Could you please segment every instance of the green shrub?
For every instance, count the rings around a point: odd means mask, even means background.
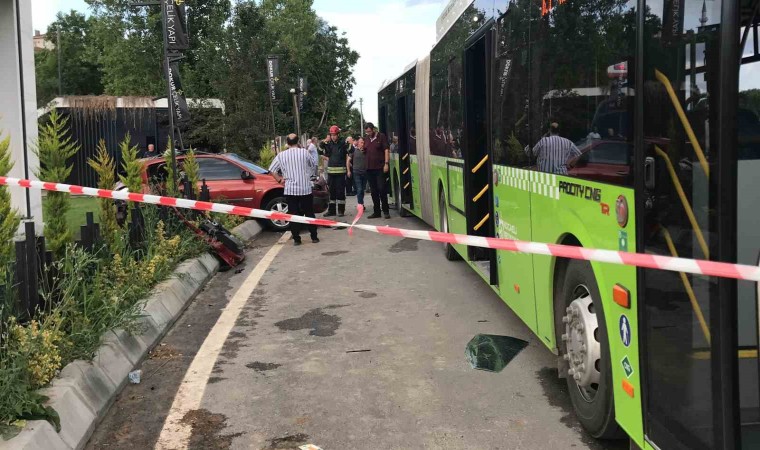
[[[265,169],[269,168],[276,155],[275,151],[266,143],[259,151],[257,163],[260,166]]]
[[[163,155],[165,163],[164,166],[167,173],[166,190],[166,195],[172,197],[178,197],[179,191],[177,184],[177,179],[172,162],[172,141],[170,140],[168,141],[166,150]]]
[[[196,158],[194,150],[190,149],[186,154],[182,166],[184,172],[194,191],[195,198],[198,198],[200,191],[200,170],[198,162]]]
[[[98,175],[98,188],[112,190],[115,184],[115,162],[106,148],[105,142],[102,138],[98,145],[98,151],[94,159],[88,160],[88,163]],[[115,205],[112,199],[98,198],[99,208],[99,221],[101,234],[105,242],[113,249],[118,235],[118,227],[116,217]]]
[[[48,123],[41,126],[37,145],[34,150],[40,161],[40,166],[35,175],[41,180],[48,182],[66,182],[72,170],[72,166],[67,163],[81,148],[71,142],[71,138],[68,134],[68,118],[60,117],[56,110],[51,110]],[[67,225],[66,214],[69,208],[69,194],[58,192],[48,192],[44,207],[44,215],[45,223],[44,232],[46,239],[47,248],[59,257],[64,254],[66,245],[72,241],[72,234]]]
[[[0,189],[0,276],[0,280],[4,278],[5,273],[5,269],[13,257],[14,248],[13,239],[18,229],[21,220],[19,214],[12,208],[10,194],[7,187],[3,186]],[[14,166],[9,154],[10,136],[0,140],[0,176],[7,176],[10,170]],[[0,131],[0,139],[2,134]]]

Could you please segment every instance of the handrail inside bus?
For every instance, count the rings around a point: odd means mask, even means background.
[[[485,165],[489,158],[488,154],[472,169],[472,173],[475,174],[479,170]]]
[[[701,146],[678,99],[670,81],[663,73],[656,69],[655,70],[655,76],[665,87],[682,124],[696,153],[702,167],[705,173],[709,178],[710,173],[709,166]]]
[[[659,146],[655,145],[654,147],[657,154],[664,159],[673,184],[676,190],[696,236],[705,257],[705,259],[709,259],[709,249],[701,229],[700,228],[688,199],[679,180],[669,156]]]
[[[698,320],[703,333],[708,345],[711,344],[711,334],[700,305],[699,304],[692,286],[686,274],[682,272],[679,272],[680,277],[686,291],[695,314]],[[679,257],[678,253],[668,229],[664,227],[660,227],[660,228],[672,257]]]

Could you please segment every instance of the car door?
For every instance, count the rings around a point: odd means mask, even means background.
[[[242,167],[234,163],[223,158],[215,157],[198,157],[200,179],[205,181],[210,191],[211,197],[213,201],[235,204],[241,206],[251,206],[254,198],[255,178],[243,179],[243,174],[246,170]]]

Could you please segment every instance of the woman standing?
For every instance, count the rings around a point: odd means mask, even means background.
[[[364,198],[367,182],[367,178],[366,174],[367,170],[365,143],[363,137],[357,137],[354,141],[355,146],[351,149],[347,166],[347,172],[349,178],[353,175],[353,177],[358,204],[364,205]]]

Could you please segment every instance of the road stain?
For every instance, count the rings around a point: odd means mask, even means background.
[[[305,445],[310,438],[309,435],[302,433],[291,435],[289,435],[282,437],[269,440],[269,446],[264,448],[263,450],[297,450],[300,445]]]
[[[208,379],[208,384],[215,384],[220,382],[226,380],[226,378],[218,377],[212,377]]]
[[[322,256],[326,256],[330,257],[333,256],[337,256],[349,253],[348,251],[331,251],[333,252],[328,252],[322,253]]]
[[[406,238],[399,241],[390,247],[388,251],[391,253],[398,253],[412,251],[417,251],[418,247],[419,241],[415,239]]]
[[[191,435],[188,449],[219,450],[225,450],[230,448],[233,439],[242,435],[244,433],[239,433],[224,435],[220,434],[227,426],[227,417],[221,414],[214,414],[205,409],[189,411],[183,418],[182,422],[191,427]]]
[[[310,311],[300,317],[288,319],[275,323],[277,327],[284,331],[292,331],[310,329],[309,335],[320,337],[326,337],[335,335],[335,331],[339,328],[341,321],[340,317],[324,313],[322,308],[318,308]],[[331,307],[325,307],[325,309],[334,309],[343,305],[336,305]]]
[[[371,298],[375,298],[379,295],[373,292],[363,292],[361,293],[360,293],[359,297],[367,299]]]
[[[622,441],[607,440],[603,444],[592,437],[582,428],[575,415],[568,391],[566,380],[558,377],[558,373],[556,368],[546,367],[535,373],[544,391],[544,395],[551,406],[562,410],[564,416],[559,420],[562,424],[578,433],[581,441],[593,450],[628,450],[628,440]]]
[[[223,358],[230,360],[236,359],[241,348],[248,347],[248,345],[241,343],[244,341],[241,339],[228,339],[224,345],[223,350],[219,355]]]
[[[256,361],[252,363],[246,364],[246,368],[252,369],[258,372],[263,372],[273,370],[281,366],[281,364],[271,363],[265,363]]]

